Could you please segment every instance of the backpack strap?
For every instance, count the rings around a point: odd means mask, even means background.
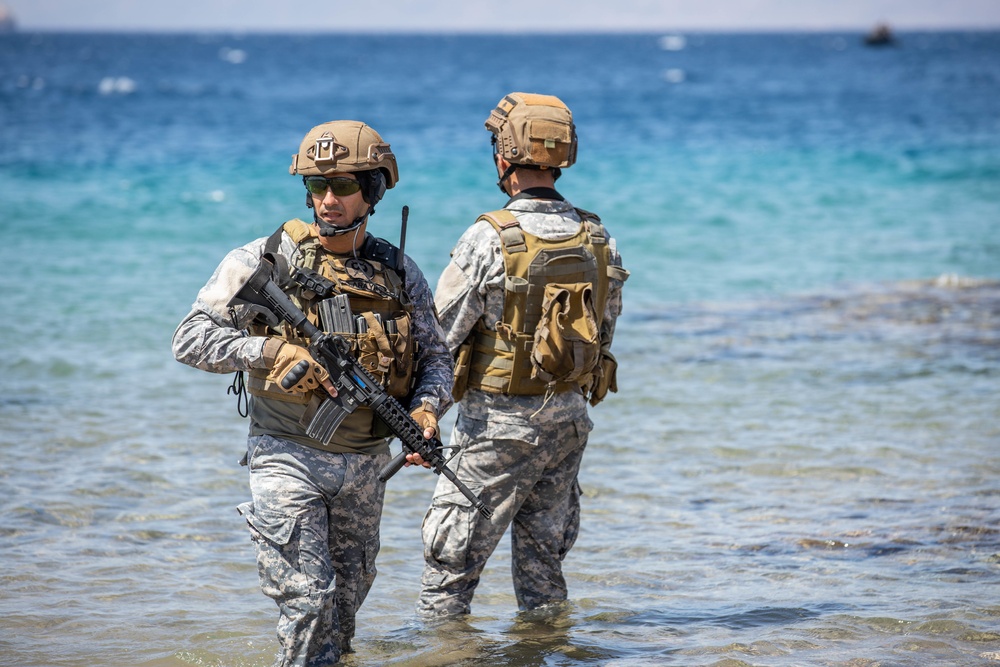
[[[607,244],[605,230],[600,218],[597,214],[580,208],[574,208],[581,219],[589,234],[591,243],[598,246]]]
[[[490,223],[498,233],[508,254],[526,252],[527,248],[523,231],[519,222],[511,211],[504,209],[481,214],[477,220],[484,220]]]

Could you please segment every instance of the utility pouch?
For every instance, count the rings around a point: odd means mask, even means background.
[[[566,284],[552,283],[545,286],[539,322],[535,331],[531,357],[532,365],[532,377],[548,383],[561,382],[585,382],[601,361],[600,337],[594,303],[593,287],[590,282]]]
[[[618,364],[613,354],[609,351],[602,351],[600,364],[597,370],[594,374],[593,384],[589,392],[589,402],[591,406],[595,406],[603,400],[609,391],[617,393],[618,389],[616,376]]]
[[[474,335],[470,335],[459,347],[456,351],[455,355],[454,372],[454,381],[452,391],[452,395],[455,402],[459,402],[463,397],[468,387],[469,377],[474,339]]]
[[[404,311],[399,311],[390,319],[384,321],[377,313],[367,312],[358,317],[356,328],[358,332],[353,339],[358,362],[378,380],[390,395],[397,397],[405,396],[409,393],[413,375],[413,367],[414,347],[411,340],[409,314]]]

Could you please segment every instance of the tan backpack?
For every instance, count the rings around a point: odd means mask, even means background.
[[[467,387],[512,395],[538,395],[581,389],[594,402],[594,390],[605,392],[614,385],[614,369],[608,367],[610,341],[602,341],[600,332],[610,275],[627,275],[622,268],[609,266],[610,253],[602,224],[594,214],[579,210],[582,220],[579,232],[568,239],[548,240],[525,233],[511,211],[502,210],[482,215],[501,236],[506,275],[503,316],[494,332],[479,324],[457,354],[454,396],[459,401]]]

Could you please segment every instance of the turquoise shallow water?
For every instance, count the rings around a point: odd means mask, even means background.
[[[411,206],[408,248],[434,282],[453,242],[479,211],[499,206],[482,120],[501,95],[514,89],[554,91],[575,109],[581,138],[580,161],[559,183],[578,206],[599,212],[613,230],[631,274],[615,347],[622,365],[621,392],[594,411],[595,429],[583,472],[584,530],[566,565],[574,605],[560,616],[540,618],[515,613],[505,546],[493,558],[469,622],[427,629],[412,614],[421,567],[419,525],[435,480],[429,472],[404,471],[388,487],[379,577],[363,611],[353,665],[989,665],[1000,659],[1000,402],[1000,34],[905,34],[896,50],[865,50],[855,35],[684,35],[683,48],[660,35],[551,37],[19,35],[0,37],[0,198],[6,326],[0,329],[0,579],[0,665],[267,665],[273,656],[273,608],[258,591],[251,547],[234,508],[249,495],[238,460],[246,428],[225,391],[230,379],[183,368],[170,357],[168,337],[225,251],[306,212],[287,164],[306,128],[334,116],[366,118],[389,139],[400,158],[402,180],[373,217],[374,232],[395,241],[400,206]],[[495,54],[510,47],[546,58],[545,68],[503,63]]]

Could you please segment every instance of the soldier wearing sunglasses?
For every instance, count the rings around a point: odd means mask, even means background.
[[[198,295],[190,314],[181,322],[172,339],[177,360],[208,372],[239,374],[233,388],[240,395],[247,375],[240,413],[250,417],[248,445],[243,464],[248,466],[251,501],[239,506],[256,548],[261,590],[278,604],[279,665],[334,665],[350,647],[356,614],[375,579],[384,486],[376,477],[389,460],[388,429],[364,406],[347,416],[326,443],[308,437],[305,426],[326,393],[336,395],[326,371],[313,360],[299,332],[247,304],[230,305],[231,299],[266,256],[275,264],[275,280],[317,327],[344,337],[359,360],[390,394],[407,404],[428,438],[438,433],[437,419],[451,404],[452,360],[436,317],[431,291],[420,269],[394,245],[367,232],[367,223],[386,191],[398,183],[397,161],[390,147],[371,127],[357,121],[333,121],[316,126],[305,136],[289,170],[302,178],[311,220],[292,219],[271,234],[230,252]]]

